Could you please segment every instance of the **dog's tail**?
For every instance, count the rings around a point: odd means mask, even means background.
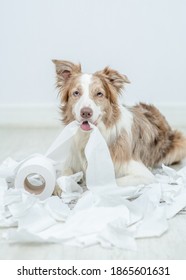
[[[184,159],[185,157],[186,159],[186,136],[184,136],[181,132],[174,130],[171,136],[172,139],[171,140],[170,148],[167,154],[163,160],[163,162],[165,165],[169,165],[178,163]]]

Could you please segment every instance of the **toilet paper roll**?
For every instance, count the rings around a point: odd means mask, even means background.
[[[27,191],[35,195],[42,200],[43,200],[51,196],[53,192],[55,187],[56,177],[56,173],[55,169],[50,160],[45,157],[41,156],[37,156],[32,158],[27,161],[24,162],[18,170],[15,179],[15,188],[23,188]]]

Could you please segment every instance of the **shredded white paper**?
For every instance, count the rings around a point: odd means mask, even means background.
[[[82,176],[82,172],[69,176],[57,177],[57,183],[62,189],[62,197],[53,196],[41,201],[37,196],[26,192],[24,188],[14,188],[14,182],[17,172],[22,164],[27,160],[33,157],[33,155],[21,162],[17,162],[10,158],[4,161],[0,167],[0,227],[7,228],[3,236],[8,242],[52,242],[57,243],[62,242],[69,245],[84,246],[99,244],[104,247],[110,247],[114,246],[120,248],[136,250],[136,238],[154,237],[160,236],[168,230],[168,220],[174,216],[181,210],[186,207],[186,167],[178,171],[163,165],[161,169],[155,171],[156,183],[149,185],[144,185],[123,187],[118,187],[115,180],[113,164],[105,141],[97,128],[93,127],[85,152],[88,164],[86,174],[87,190],[85,191],[78,183]],[[46,153],[47,158],[52,159],[57,172],[61,164],[65,162],[67,155],[70,150],[71,141],[78,129],[78,125],[74,122],[66,127]],[[77,201],[74,207],[70,207],[71,201]]]

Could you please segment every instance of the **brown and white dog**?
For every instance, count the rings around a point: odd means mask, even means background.
[[[56,67],[57,79],[57,85],[61,100],[61,106],[63,122],[66,125],[75,120],[80,123],[80,129],[75,137],[73,146],[67,162],[66,170],[63,170],[62,175],[69,175],[81,171],[85,173],[87,165],[84,150],[91,131],[90,122],[98,127],[108,146],[113,162],[118,185],[122,186],[142,184],[148,184],[154,182],[154,177],[148,168],[163,164],[169,165],[181,161],[186,155],[186,139],[180,132],[172,130],[164,117],[154,106],[141,103],[133,107],[126,107],[121,105],[119,101],[119,96],[125,84],[130,82],[127,77],[108,67],[93,74],[85,74],[81,72],[81,66],[68,61],[53,60]]]

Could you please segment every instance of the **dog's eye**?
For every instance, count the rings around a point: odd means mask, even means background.
[[[80,94],[78,91],[74,91],[76,92],[73,92],[73,96],[77,97],[81,95]]]
[[[103,93],[102,92],[98,92],[96,95],[99,97],[103,97]]]

